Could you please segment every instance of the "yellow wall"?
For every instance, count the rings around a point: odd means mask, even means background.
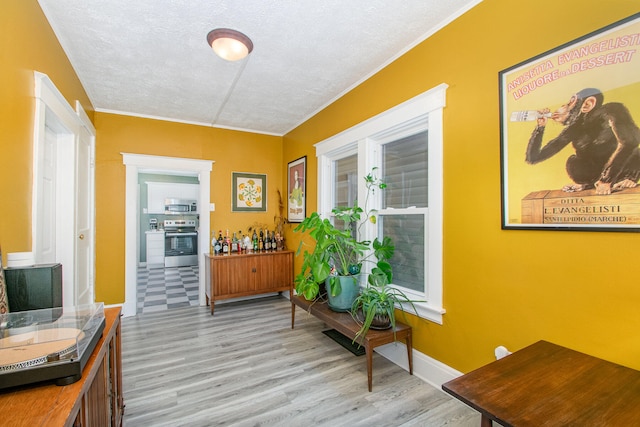
[[[493,360],[493,348],[502,344],[515,351],[542,338],[638,369],[640,365],[640,290],[636,260],[640,255],[638,235],[632,233],[533,231],[501,230],[500,151],[498,72],[509,67],[639,11],[638,1],[563,0],[543,0],[533,3],[515,2],[511,0],[486,0],[314,117],[285,136],[284,162],[307,154],[309,167],[307,210],[315,211],[317,196],[312,190],[317,185],[315,151],[312,145],[441,83],[448,84],[444,123],[444,304],[446,311],[443,326],[413,318],[411,322],[416,329],[414,344],[416,349],[460,371],[468,371]]]
[[[264,135],[103,113],[96,113],[96,253],[96,300],[111,303],[124,302],[124,292],[125,169],[121,152],[209,160],[214,161],[210,180],[211,190],[211,200],[216,206],[216,210],[210,213],[211,230],[245,230],[256,223],[264,224],[273,229],[273,219],[277,212],[277,190],[282,190],[282,138]],[[267,213],[231,213],[231,176],[232,172],[246,172],[267,174]]]
[[[443,82],[449,85],[444,116],[444,190],[444,305],[447,310],[442,326],[414,319],[416,349],[463,372],[493,360],[493,348],[501,344],[515,350],[543,338],[635,368],[640,368],[640,309],[640,290],[635,259],[640,255],[637,234],[625,233],[522,231],[500,229],[500,172],[498,82],[499,71],[638,11],[636,0],[566,0],[562,2],[546,0],[526,4],[509,0],[486,0],[285,137],[281,138],[105,114],[94,114],[97,131],[96,199],[97,213],[97,299],[116,304],[124,299],[124,168],[120,151],[215,160],[210,184],[217,211],[211,214],[212,228],[243,228],[254,222],[273,223],[275,188],[282,188],[286,163],[306,154],[308,163],[307,212],[316,209],[316,165],[313,144]],[[4,252],[31,250],[31,155],[33,108],[32,69],[48,74],[70,103],[79,98],[87,110],[93,109],[35,0],[4,0],[0,16],[1,42],[0,81],[0,133],[2,140],[0,176],[3,191],[0,239]],[[230,214],[230,171],[260,172],[269,174],[269,213],[263,214]],[[288,230],[288,246],[295,248],[297,237]]]
[[[47,74],[52,79],[71,105],[75,105],[75,99],[80,101],[91,118],[93,108],[83,88],[36,1],[32,0],[3,0],[0,10],[0,136],[1,145],[0,166],[0,184],[2,188],[0,223],[0,244],[4,253],[31,251],[31,192],[33,168],[32,155],[34,112],[34,70]]]

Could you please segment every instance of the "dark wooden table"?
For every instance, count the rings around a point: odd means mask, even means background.
[[[635,370],[544,341],[540,341],[534,344],[444,384],[442,389],[480,412],[482,416],[482,427],[491,426],[493,420],[505,426],[640,426],[640,372]]]
[[[292,307],[292,314],[291,325],[293,330],[295,319],[295,309],[296,305],[307,311],[328,325],[342,334],[353,340],[360,327],[360,326],[352,317],[350,313],[335,312],[329,308],[327,302],[313,302],[292,293],[291,299]],[[365,336],[359,336],[356,342],[364,347],[367,361],[368,387],[370,393],[372,390],[372,365],[373,349],[378,346],[390,343],[396,340],[404,340],[406,344],[409,368],[409,372],[412,376],[412,340],[411,327],[402,323],[396,321],[395,329],[379,330],[370,329]]]

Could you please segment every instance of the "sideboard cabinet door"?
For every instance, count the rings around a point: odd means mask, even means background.
[[[214,299],[220,299],[231,298],[237,296],[241,296],[246,293],[254,290],[251,271],[249,267],[248,259],[243,257],[225,256],[219,256],[212,259],[212,278]]]
[[[281,253],[276,252],[269,257],[256,257],[256,267],[257,273],[255,289],[270,293],[272,289],[279,289],[283,287],[289,287],[290,281],[292,280],[291,276],[292,268],[292,253],[287,252]]]

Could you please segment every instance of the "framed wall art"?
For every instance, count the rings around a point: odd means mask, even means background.
[[[504,70],[499,73],[501,142],[502,229],[590,230],[599,231],[640,231],[640,130],[637,125],[640,120],[640,13],[627,18]]]
[[[266,212],[267,208],[267,202],[266,198],[267,192],[267,176],[264,174],[260,174],[236,172],[232,172],[232,212]]]
[[[306,156],[303,157],[288,163],[288,177],[287,218],[288,222],[297,223],[302,222],[306,216]]]

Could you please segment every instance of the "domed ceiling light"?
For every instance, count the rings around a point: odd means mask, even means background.
[[[219,28],[209,32],[207,36],[207,41],[217,55],[226,60],[231,61],[236,61],[245,58],[253,49],[253,43],[247,36],[240,32],[235,30],[224,28]]]

